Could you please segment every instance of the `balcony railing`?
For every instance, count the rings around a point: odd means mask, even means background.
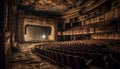
[[[85,13],[97,7],[105,2],[107,0],[98,0],[100,1],[84,9],[85,10],[84,13]]]
[[[81,20],[82,25],[86,25],[94,23],[102,22],[108,20],[120,17],[120,7],[118,8],[117,8],[108,12],[105,13],[101,15],[94,18],[93,18],[86,20],[83,19],[79,20],[80,22]],[[82,15],[81,17],[82,18]],[[86,19],[86,18],[85,17],[85,19]],[[84,22],[85,22],[85,23],[84,24]],[[79,18],[80,18],[80,17],[79,17]]]

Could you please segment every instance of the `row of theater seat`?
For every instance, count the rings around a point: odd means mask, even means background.
[[[59,44],[61,43],[56,44],[58,43],[52,44],[46,44],[36,45],[34,49],[34,52],[38,54],[36,55],[39,55],[41,58],[46,59],[50,61],[64,66],[68,66],[72,68],[73,69],[91,69],[91,66],[94,66],[101,67],[106,69],[110,69],[108,65],[105,63],[110,63],[108,64],[112,63],[111,60],[111,58],[109,57],[111,54],[111,53],[106,46],[107,45],[91,44],[79,43],[77,44],[76,42],[70,43],[68,45],[68,41],[67,43],[63,42],[64,43]],[[115,67],[113,66],[112,66],[111,69]]]
[[[41,58],[46,59],[52,62],[59,64],[63,66],[69,66],[73,68],[74,69],[74,68],[77,69],[87,69],[87,64],[86,64],[88,60],[87,61],[84,57],[80,57],[67,54],[58,52],[51,51],[49,50],[36,49],[35,48],[36,52],[40,53],[38,54]]]

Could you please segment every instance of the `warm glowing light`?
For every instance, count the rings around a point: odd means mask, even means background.
[[[46,38],[45,34],[44,36],[43,34],[42,38]]]
[[[25,39],[27,36],[28,35],[24,35]]]

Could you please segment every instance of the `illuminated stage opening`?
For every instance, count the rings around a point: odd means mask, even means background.
[[[25,28],[25,41],[49,41],[51,36],[52,36],[51,33],[52,30],[50,26],[43,26],[31,25],[27,25]]]

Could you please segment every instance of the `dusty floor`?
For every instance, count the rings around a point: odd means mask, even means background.
[[[36,44],[22,44],[20,45],[21,51],[22,52],[14,53],[13,53],[11,57],[12,59],[12,68],[10,69],[68,69],[70,68],[66,68],[60,67],[56,65],[51,64],[41,59],[32,53],[31,50],[34,46]]]

